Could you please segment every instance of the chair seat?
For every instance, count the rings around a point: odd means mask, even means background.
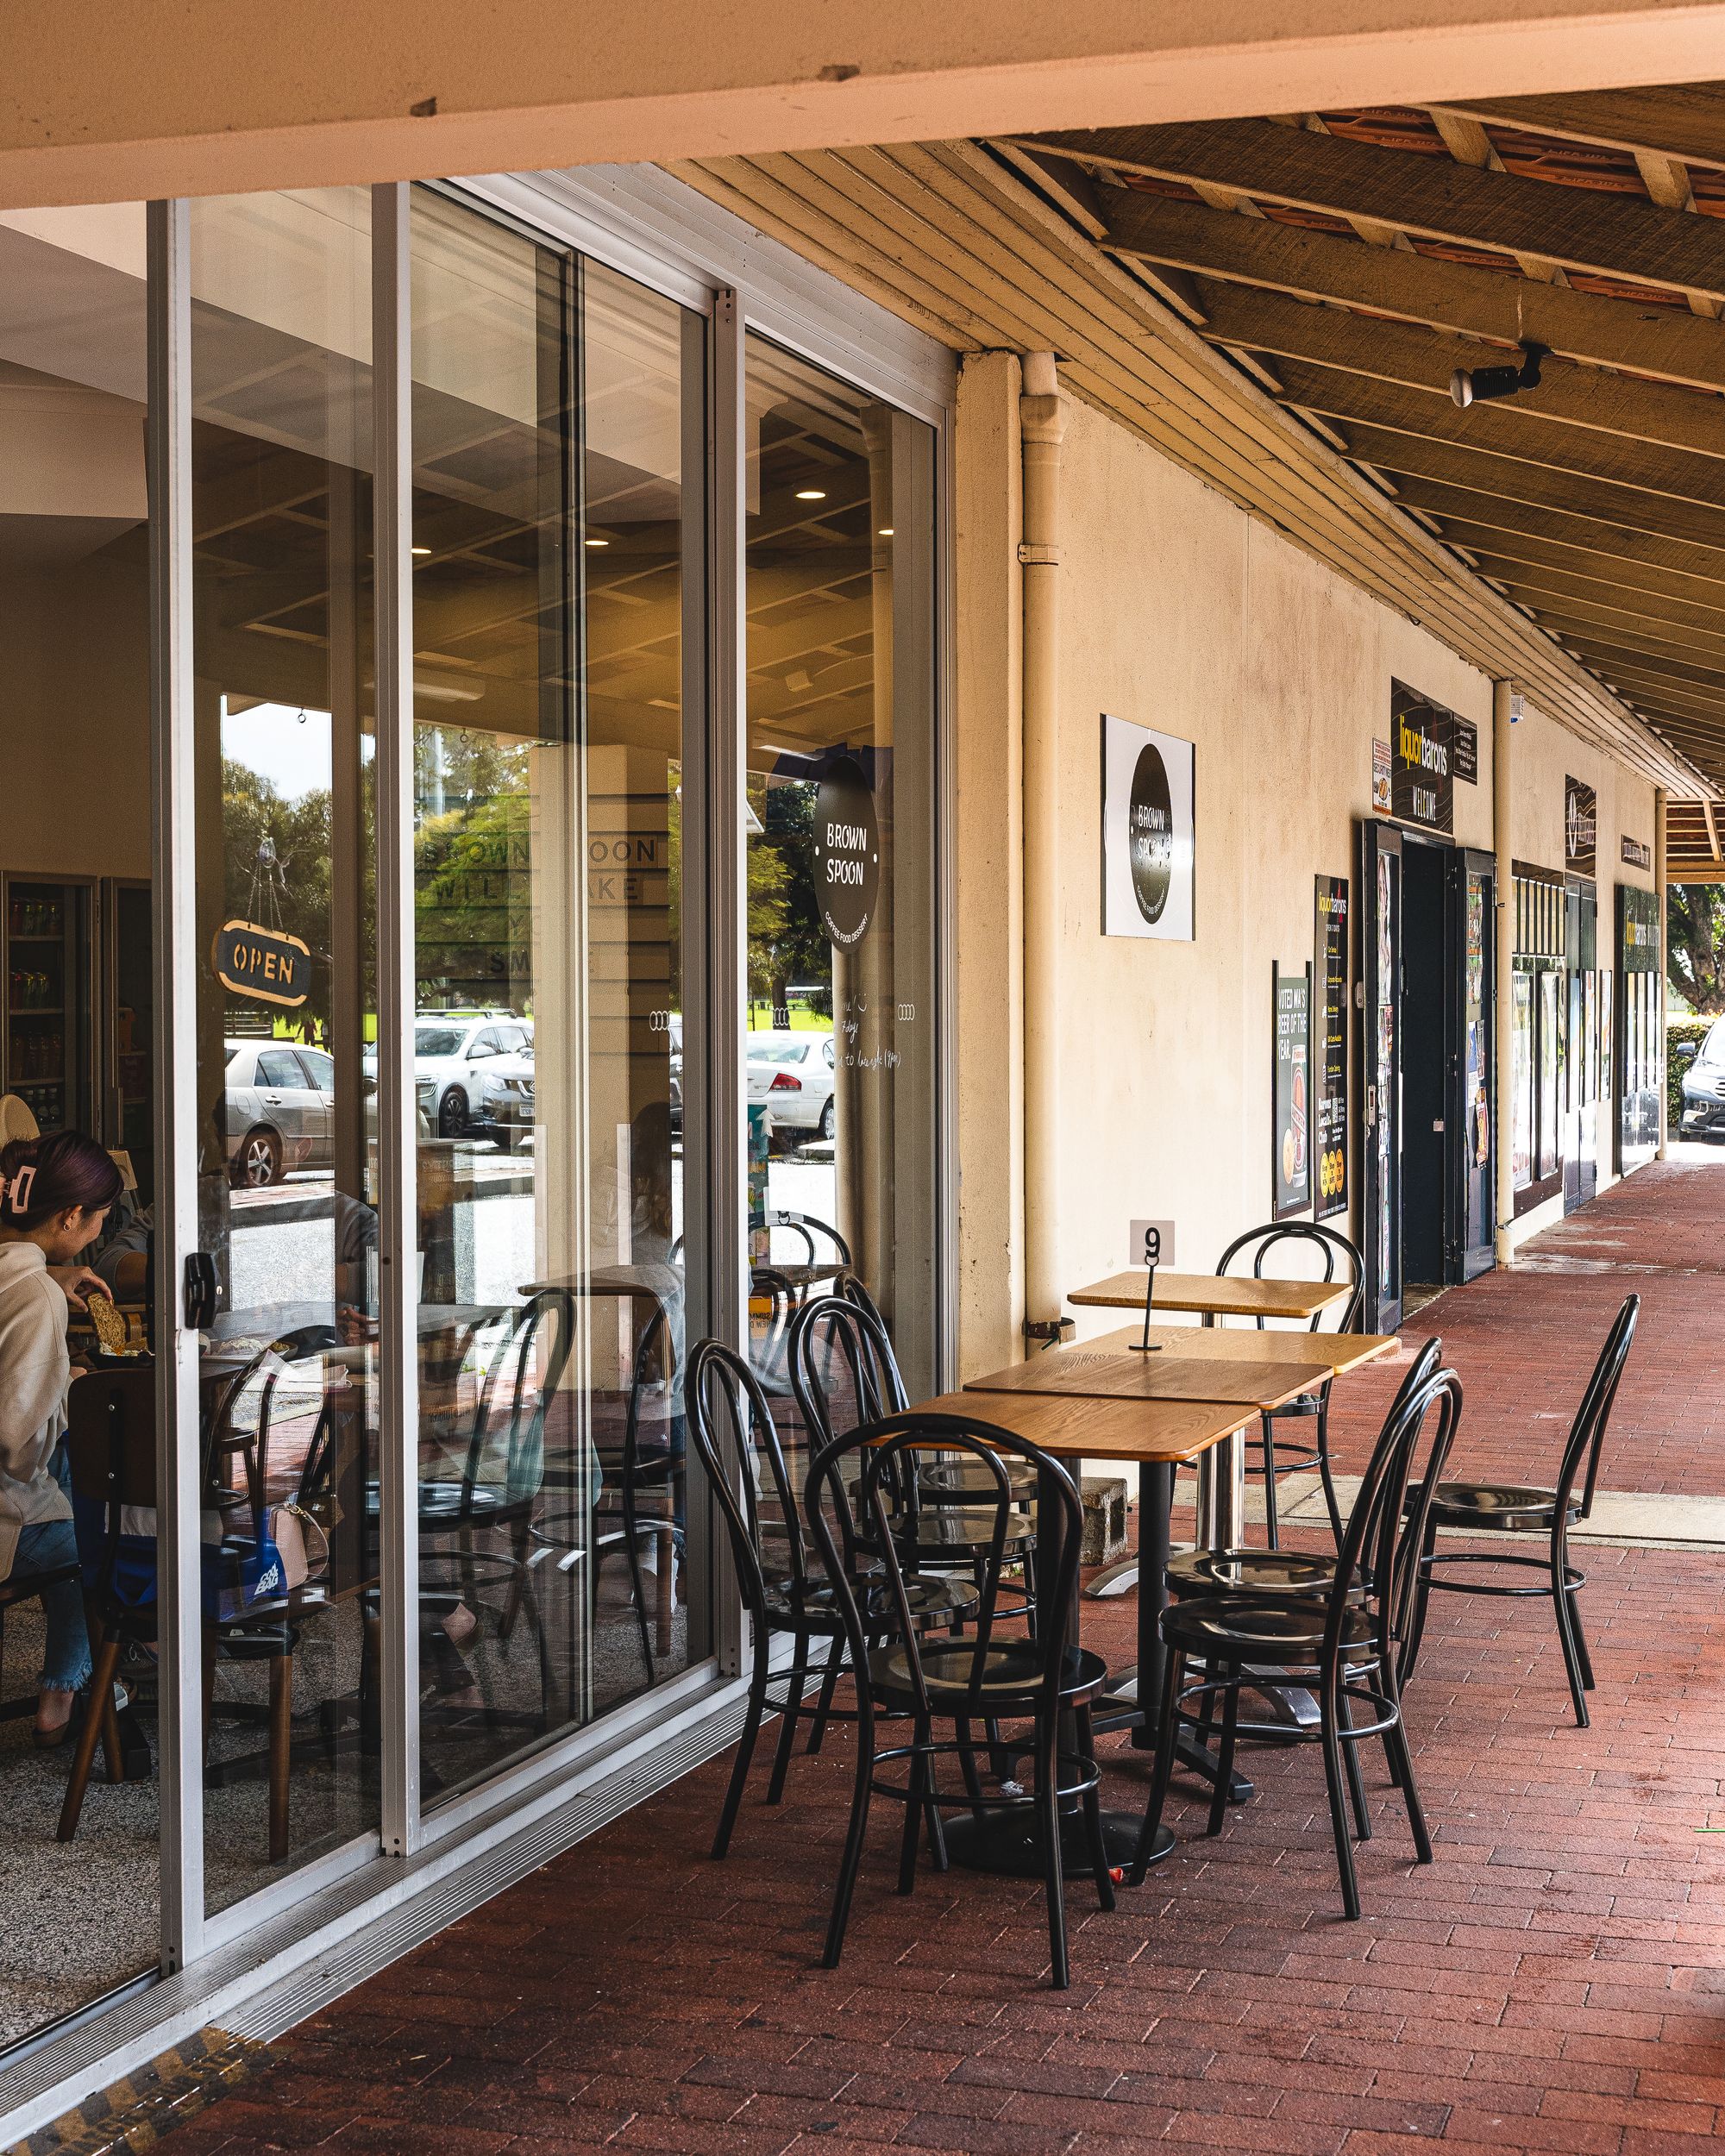
[[[812,1583],[798,1596],[787,1578],[767,1582],[767,1608],[774,1622],[786,1629],[801,1629],[840,1637],[844,1628],[833,1589],[827,1583]],[[943,1622],[966,1618],[975,1612],[980,1597],[968,1580],[910,1575],[904,1579],[906,1601],[913,1619]],[[866,1582],[866,1598],[862,1611],[865,1622],[871,1617],[890,1621],[897,1614],[890,1589],[884,1582]]]
[[[421,1482],[417,1490],[417,1515],[422,1528],[439,1532],[466,1525],[486,1525],[517,1516],[532,1502],[528,1495],[511,1496],[506,1490],[486,1484],[467,1485],[458,1480]],[[380,1494],[374,1483],[367,1489],[367,1515],[373,1523],[380,1517]]]
[[[1163,1616],[1163,1632],[1167,1643],[1209,1658],[1302,1668],[1317,1660],[1329,1614],[1324,1599],[1291,1595],[1278,1599],[1249,1600],[1245,1597],[1219,1596],[1176,1603]],[[1370,1645],[1375,1634],[1365,1612],[1350,1608],[1345,1619],[1341,1643],[1346,1650]]]
[[[1165,1571],[1170,1589],[1176,1597],[1238,1596],[1258,1597],[1290,1595],[1321,1596],[1330,1590],[1335,1579],[1336,1560],[1314,1552],[1250,1547],[1218,1550],[1195,1550],[1170,1559]]]
[[[994,1546],[997,1521],[995,1508],[976,1509],[943,1507],[924,1510],[914,1523],[899,1522],[894,1532],[900,1551],[918,1558],[937,1560],[948,1556],[965,1557],[987,1555]],[[1014,1514],[1009,1517],[1002,1545],[1003,1555],[1008,1561],[1020,1557],[1034,1547],[1034,1532],[1027,1518]]]
[[[1537,1486],[1442,1481],[1438,1484],[1429,1515],[1439,1525],[1483,1532],[1537,1531],[1552,1527],[1557,1513],[1557,1494],[1553,1489]],[[1579,1518],[1579,1507],[1571,1500],[1565,1514],[1571,1523]],[[1416,1494],[1409,1491],[1410,1503]]]
[[[988,1467],[978,1459],[938,1461],[920,1468],[918,1474],[918,1485],[926,1498],[965,1498],[997,1502],[999,1486]],[[1003,1462],[1008,1489],[1014,1498],[1031,1498],[1036,1495],[1038,1478],[1034,1469],[1026,1462]]]
[[[968,1711],[992,1715],[1032,1709],[1038,1689],[1043,1650],[1034,1639],[996,1641],[980,1650],[975,1639],[919,1641],[918,1651],[927,1694],[935,1712],[959,1715]],[[906,1648],[900,1641],[872,1651],[868,1659],[871,1689],[891,1707],[915,1704]],[[1088,1650],[1070,1645],[1064,1651],[1059,1689],[1062,1699],[1074,1699],[1096,1692],[1107,1676],[1103,1658]],[[979,1652],[982,1662],[980,1683],[975,1683]]]

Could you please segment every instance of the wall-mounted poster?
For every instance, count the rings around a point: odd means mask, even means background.
[[[1597,822],[1596,789],[1566,774],[1565,784],[1565,868],[1584,877],[1594,875],[1596,867]]]
[[[1306,1212],[1313,1202],[1308,1106],[1310,1091],[1310,1039],[1312,967],[1309,962],[1298,972],[1285,972],[1272,962],[1273,1053],[1272,1100],[1272,1219],[1279,1220]]]
[[[1190,941],[1195,939],[1194,856],[1195,753],[1193,743],[1102,715],[1102,831],[1103,933],[1107,935]]]
[[[1316,1217],[1320,1219],[1348,1211],[1348,1099],[1350,899],[1347,879],[1318,876],[1315,881],[1315,950],[1320,994],[1318,1037],[1314,1060],[1314,1093],[1311,1149],[1315,1156]]]
[[[1372,778],[1372,806],[1376,812],[1389,815],[1392,808],[1392,756],[1390,744],[1388,741],[1375,739],[1372,744],[1373,756]]]

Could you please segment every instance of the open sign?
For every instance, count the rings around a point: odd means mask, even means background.
[[[242,920],[226,922],[216,934],[211,964],[218,981],[231,993],[243,998],[280,1007],[295,1008],[305,1002],[310,987],[310,956],[308,945],[294,936]]]

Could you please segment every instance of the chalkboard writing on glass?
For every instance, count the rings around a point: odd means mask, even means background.
[[[1347,1127],[1350,1009],[1348,993],[1350,899],[1348,880],[1319,875],[1315,880],[1315,954],[1320,992],[1318,1037],[1314,1055],[1314,1094],[1311,1148],[1314,1158],[1315,1215],[1320,1220],[1349,1210]]]
[[[1272,962],[1273,1058],[1272,1112],[1272,1218],[1280,1220],[1308,1211],[1312,1200],[1311,1155],[1308,1119],[1312,968],[1309,961],[1299,973],[1284,972]]]

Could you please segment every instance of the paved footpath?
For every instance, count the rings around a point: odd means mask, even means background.
[[[1072,1990],[1046,1990],[1040,1893],[1016,1882],[923,1871],[908,1900],[894,1894],[895,1821],[878,1821],[841,1970],[815,1966],[848,1791],[847,1745],[796,1764],[783,1808],[768,1813],[753,1792],[727,1863],[705,1858],[725,1770],[709,1766],[574,1850],[285,2040],[285,2062],[173,2134],[175,2156],[323,2148],[374,2156],[537,2156],[599,2147],[694,2156],[1113,2156],[1270,2151],[1275,2156],[1693,2155],[1725,2127],[1725,1837],[1697,1831],[1725,1825],[1725,1557],[1709,1551],[1590,1549],[1586,1607],[1598,1678],[1590,1731],[1573,1729],[1546,1608],[1440,1597],[1408,1714],[1438,1861],[1418,1868],[1379,1759],[1369,1777],[1377,1833],[1359,1853],[1364,1918],[1340,1920],[1319,1760],[1311,1750],[1251,1755],[1261,1795],[1208,1842],[1189,1798],[1176,1812],[1180,1847],[1111,1917],[1075,1886]],[[1725,1492],[1725,1369],[1713,1307],[1725,1284],[1725,1163],[1650,1169],[1543,1241],[1530,1265],[1445,1295],[1409,1336],[1439,1329],[1469,1388],[1465,1460],[1524,1476],[1552,1458],[1611,1309],[1632,1286],[1647,1304],[1603,1479],[1617,1489]],[[1131,1601],[1086,1605],[1086,1636],[1112,1658],[1130,1658]],[[1141,1804],[1145,1777],[1110,1740],[1108,1802]],[[1373,1411],[1361,1398],[1338,1434],[1358,1452]]]

